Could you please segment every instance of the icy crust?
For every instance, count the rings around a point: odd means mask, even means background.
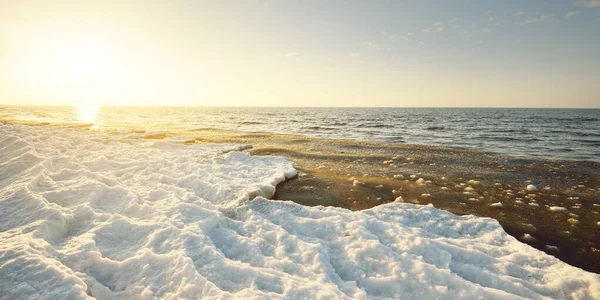
[[[0,125],[0,298],[80,299],[94,297],[99,299],[208,298],[326,298],[477,299],[482,298],[600,298],[600,276],[570,266],[520,242],[505,233],[495,220],[470,216],[460,217],[431,207],[394,203],[359,212],[336,208],[304,207],[294,203],[266,200],[274,193],[276,183],[296,174],[291,162],[275,157],[256,157],[237,151],[246,147],[233,145],[183,145],[178,141],[132,139],[121,134],[89,133],[54,128]]]

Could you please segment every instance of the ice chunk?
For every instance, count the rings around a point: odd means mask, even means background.
[[[567,208],[558,206],[553,206],[549,207],[550,212],[551,211],[558,212],[562,212],[567,211]]]
[[[528,186],[527,184],[526,190],[529,191],[537,191],[537,187],[535,185],[531,184],[529,184]]]
[[[468,184],[473,185],[477,185],[481,182],[472,179],[468,181]]]
[[[495,202],[497,203],[493,203],[489,205],[490,207],[499,208],[503,208],[503,204],[500,202]]]
[[[537,241],[533,236],[527,233],[526,233],[522,236],[522,240],[528,242],[533,242]]]

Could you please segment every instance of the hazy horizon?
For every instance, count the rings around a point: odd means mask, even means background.
[[[378,107],[509,108],[600,108],[600,0],[542,1],[430,1],[408,2],[392,1],[352,2],[256,1],[176,1],[172,2],[140,1],[89,3],[67,0],[50,3],[31,3],[1,0],[0,6],[0,105],[65,106],[90,105],[105,106],[228,107]]]

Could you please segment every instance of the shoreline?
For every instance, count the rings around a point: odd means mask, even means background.
[[[353,210],[360,210],[391,202],[402,196],[402,202],[421,204],[432,204],[437,208],[459,215],[473,214],[498,220],[506,232],[523,242],[584,270],[600,273],[600,205],[600,163],[591,161],[547,160],[518,158],[480,151],[428,145],[359,141],[261,133],[238,132],[223,130],[204,129],[191,131],[167,132],[163,137],[183,136],[193,137],[196,143],[231,143],[252,145],[251,154],[280,156],[294,162],[300,176],[278,184],[273,200],[292,200],[303,205],[338,206]],[[61,124],[70,128],[85,129],[85,124]],[[31,122],[27,125],[55,126],[57,124],[42,124]],[[536,190],[526,191],[529,184],[536,185]],[[9,124],[26,122],[5,122]]]

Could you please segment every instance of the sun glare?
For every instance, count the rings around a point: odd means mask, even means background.
[[[77,111],[77,115],[76,119],[81,122],[94,124],[95,125],[91,127],[97,126],[96,121],[98,116],[99,110],[100,109],[96,106],[78,106],[76,107]]]
[[[122,91],[127,82],[131,86],[124,71],[127,65],[123,57],[126,53],[104,40],[96,37],[79,35],[77,36],[49,36],[31,40],[20,57],[19,61],[13,61],[16,73],[19,77],[35,86],[49,98],[60,103],[82,103],[88,105],[96,105]]]

